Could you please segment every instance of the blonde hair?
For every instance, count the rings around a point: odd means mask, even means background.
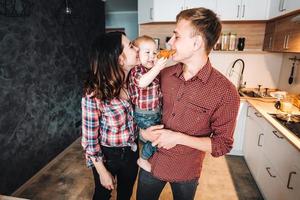
[[[149,36],[145,35],[144,35],[142,36],[141,36],[137,38],[133,41],[133,45],[137,47],[139,47],[140,43],[143,42],[153,42],[155,45],[155,42],[153,38]]]
[[[206,52],[209,53],[217,41],[220,35],[222,27],[220,20],[214,12],[208,9],[201,7],[200,8],[196,8],[184,10],[179,13],[176,17],[176,22],[177,22],[183,19],[190,21],[195,30],[195,34],[200,34],[203,38],[204,39]]]

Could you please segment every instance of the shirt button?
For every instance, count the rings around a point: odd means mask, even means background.
[[[172,113],[173,118],[175,115],[175,113]]]

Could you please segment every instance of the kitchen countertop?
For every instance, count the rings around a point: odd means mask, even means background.
[[[300,139],[296,136],[293,133],[283,126],[278,122],[271,116],[267,113],[282,113],[281,111],[277,110],[274,106],[274,102],[266,101],[260,99],[250,98],[241,97],[242,102],[243,101],[246,101],[256,109],[272,126],[276,129],[294,146],[300,151]],[[295,114],[300,114],[299,108],[293,106],[293,110],[292,113]]]

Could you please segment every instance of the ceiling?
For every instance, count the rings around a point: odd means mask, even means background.
[[[137,0],[107,0],[105,1],[106,5],[106,12],[112,12],[129,11],[137,11]]]

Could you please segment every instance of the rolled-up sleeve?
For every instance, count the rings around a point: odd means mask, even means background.
[[[102,159],[103,157],[100,147],[99,140],[99,121],[100,113],[98,109],[97,108],[97,104],[95,99],[94,98],[90,98],[86,96],[82,98],[82,103],[81,101],[82,109],[82,135],[81,144],[83,148],[84,149],[88,167],[92,167],[93,165],[93,161],[92,163],[91,157],[93,157],[97,160]]]
[[[233,135],[235,127],[237,115],[238,113],[240,101],[239,95],[234,87],[229,87],[228,90],[223,97],[219,106],[213,114],[211,119],[212,137],[211,135],[212,147],[212,151],[211,155],[215,157],[221,156],[227,154],[232,149],[233,143]]]

